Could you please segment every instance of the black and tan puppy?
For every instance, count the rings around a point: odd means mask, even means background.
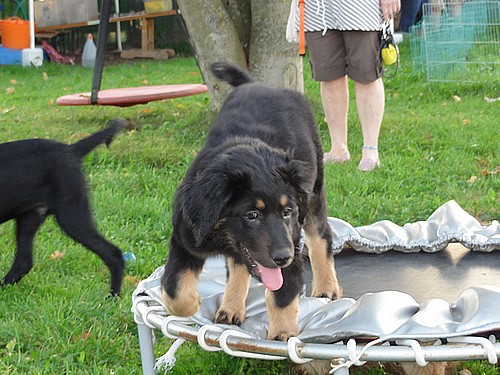
[[[33,241],[37,231],[47,216],[53,214],[61,228],[71,237],[99,256],[111,271],[111,294],[118,295],[121,289],[124,267],[124,262],[121,250],[104,239],[95,227],[92,216],[84,177],[81,167],[82,158],[101,143],[109,145],[117,132],[124,128],[126,120],[114,119],[107,128],[71,145],[59,143],[51,140],[37,139],[23,140],[0,144],[0,224],[14,218],[16,222],[16,231],[17,249],[12,267],[0,282],[0,284],[14,284],[30,271],[33,265]]]
[[[283,340],[297,334],[298,298],[303,286],[303,266],[300,251],[300,234],[303,227],[313,271],[313,295],[332,298],[340,297],[340,289],[337,281],[331,247],[332,240],[327,218],[323,179],[323,154],[314,119],[308,104],[302,95],[292,90],[269,88],[256,82],[242,69],[226,63],[212,64],[212,74],[236,87],[224,104],[208,135],[205,146],[193,162],[176,193],[173,217],[173,230],[168,257],[162,282],[164,301],[170,313],[182,316],[192,316],[199,308],[197,281],[206,257],[221,253],[227,258],[228,274],[227,283],[222,303],[215,317],[217,323],[240,324],[245,318],[245,304],[251,275],[260,280],[266,287],[266,302],[270,325],[267,338]]]

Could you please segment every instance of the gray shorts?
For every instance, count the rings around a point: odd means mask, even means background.
[[[381,35],[379,31],[348,31],[328,30],[324,36],[322,31],[305,33],[306,44],[308,48],[313,77],[317,81],[329,81],[337,79],[347,74],[353,80],[360,83],[369,83],[375,81],[383,75],[383,68],[380,59],[380,41]]]

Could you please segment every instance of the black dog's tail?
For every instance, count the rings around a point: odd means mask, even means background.
[[[216,62],[211,65],[211,70],[214,75],[219,79],[228,83],[234,87],[247,83],[255,81],[251,76],[250,76],[248,72],[236,65],[225,62]]]
[[[128,124],[127,120],[119,118],[115,118],[108,122],[108,127],[100,131],[95,133],[88,137],[79,141],[71,146],[76,153],[81,159],[96,147],[102,143],[105,143],[107,147],[112,141],[116,133],[126,128]]]

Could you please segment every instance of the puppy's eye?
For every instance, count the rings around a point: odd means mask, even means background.
[[[258,211],[256,211],[252,210],[254,211],[249,211],[245,213],[245,218],[250,221],[254,221],[258,219],[259,215]]]
[[[283,210],[283,218],[290,218],[292,214],[293,210],[291,207],[285,207]]]

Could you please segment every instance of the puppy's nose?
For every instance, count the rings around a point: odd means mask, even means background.
[[[291,262],[292,256],[292,254],[289,249],[280,249],[282,250],[278,250],[274,251],[271,257],[278,267],[283,267],[287,265]]]
[[[287,265],[289,262],[291,258],[292,257],[278,257],[280,258],[273,257],[273,261],[275,262],[278,267],[282,267]]]

